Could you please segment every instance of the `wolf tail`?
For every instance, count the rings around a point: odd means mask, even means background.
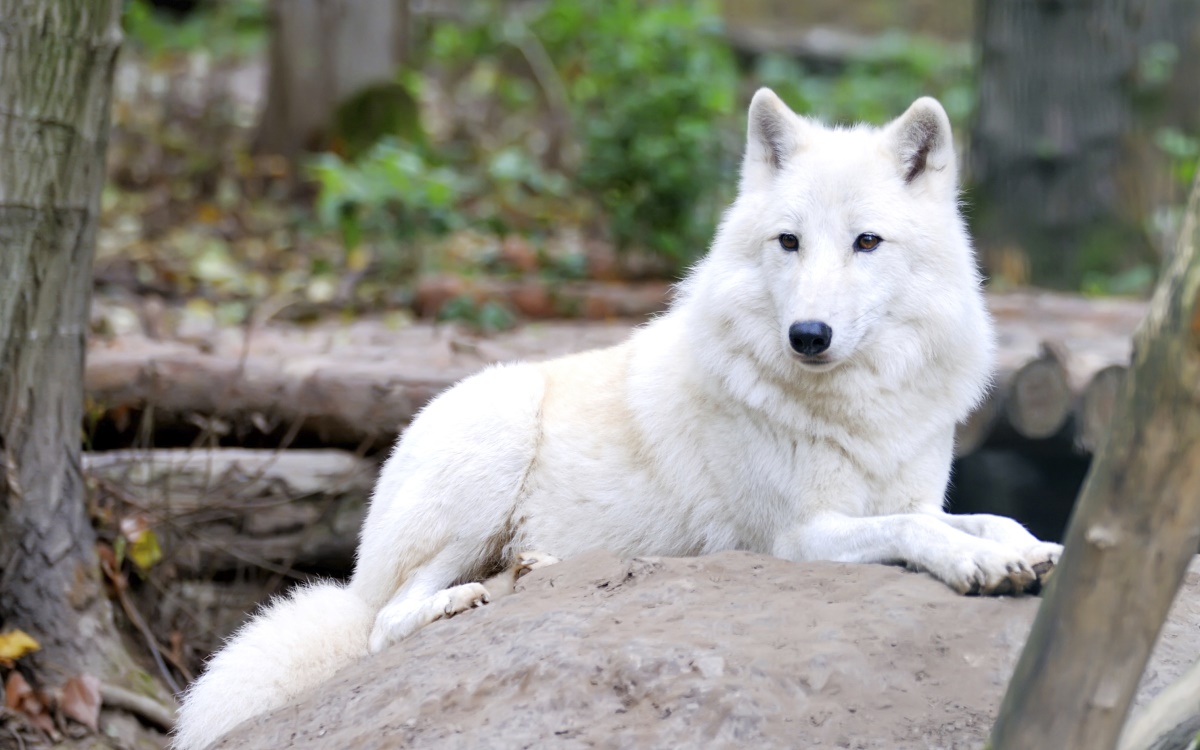
[[[368,654],[368,638],[375,614],[368,604],[341,584],[325,582],[303,587],[276,600],[240,629],[208,664],[205,673],[191,685],[184,696],[174,732],[174,750],[202,750],[243,721],[288,703],[291,699],[333,675],[338,669]]]

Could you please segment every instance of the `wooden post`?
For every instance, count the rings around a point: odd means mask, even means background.
[[[1194,189],[1177,251],[1167,265],[1146,318],[1135,337],[1133,363],[1122,387],[1108,436],[1093,463],[1068,531],[1065,548],[1005,697],[990,743],[991,750],[1111,750],[1115,747],[1139,679],[1187,567],[1200,542],[1200,251],[1200,183]]]

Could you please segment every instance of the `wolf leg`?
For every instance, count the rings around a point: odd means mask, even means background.
[[[1022,553],[1026,562],[1037,574],[1039,583],[1043,583],[1057,564],[1063,549],[1060,544],[1041,541],[1013,519],[996,515],[982,514],[958,515],[938,512],[932,515],[959,530],[977,537],[994,541]]]
[[[540,551],[527,551],[518,555],[514,564],[497,575],[487,580],[483,584],[492,599],[507,595],[513,592],[516,581],[531,571],[561,562],[559,558]]]
[[[392,643],[402,640],[428,624],[489,603],[494,599],[512,592],[516,580],[530,571],[560,562],[558,558],[539,551],[529,551],[519,555],[513,565],[498,575],[483,583],[472,582],[438,590],[438,581],[445,580],[445,574],[440,572],[438,560],[416,572],[391,601],[381,609],[376,618],[369,645],[371,652],[376,653]]]
[[[492,599],[488,591],[482,583],[467,583],[429,593],[427,588],[405,586],[376,616],[369,642],[370,653],[377,653],[393,643],[404,639],[423,627],[437,620],[451,617],[464,611],[484,605]]]
[[[873,563],[901,563],[930,573],[962,594],[1020,594],[1036,580],[1036,575],[1021,552],[991,540],[974,536],[953,527],[939,518],[919,513],[861,517],[827,514],[803,522],[782,535],[776,542],[774,554],[785,559]]]

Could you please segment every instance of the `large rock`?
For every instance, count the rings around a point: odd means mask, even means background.
[[[216,745],[220,748],[491,748],[556,747],[680,748],[685,747],[978,748],[985,738],[1037,608],[1037,598],[962,598],[928,576],[881,565],[798,564],[749,553],[730,552],[702,558],[622,560],[597,552],[530,574],[515,595],[428,628],[382,654],[357,663],[296,704],[251,721]],[[1138,693],[1143,701],[1181,673],[1200,653],[1200,573],[1191,572]]]

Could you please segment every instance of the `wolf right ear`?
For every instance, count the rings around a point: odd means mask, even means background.
[[[905,113],[888,125],[886,130],[904,182],[911,185],[927,182],[952,191],[956,188],[957,166],[950,121],[942,105],[935,98],[923,97],[914,102]]]
[[[747,144],[742,169],[740,192],[765,187],[800,147],[802,122],[770,88],[760,88],[755,94],[749,107]]]

